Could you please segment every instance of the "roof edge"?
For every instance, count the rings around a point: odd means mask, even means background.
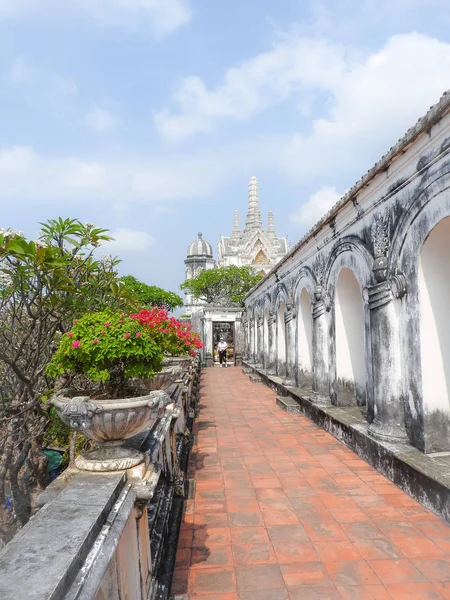
[[[427,113],[422,117],[411,127],[406,131],[405,135],[380,158],[349,190],[290,250],[281,261],[277,263],[265,277],[261,280],[244,296],[244,301],[250,296],[272,275],[304,245],[329,221],[364,187],[381,172],[385,171],[395,158],[402,153],[405,148],[431,127],[441,120],[444,115],[450,110],[450,90],[446,90],[437,103],[431,106]]]

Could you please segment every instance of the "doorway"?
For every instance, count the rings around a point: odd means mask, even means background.
[[[219,359],[216,347],[222,336],[228,345],[227,352],[227,363],[235,363],[235,353],[234,349],[235,345],[235,339],[234,322],[213,322],[213,354],[214,364],[219,364]]]

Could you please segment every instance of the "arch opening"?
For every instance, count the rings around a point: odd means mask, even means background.
[[[448,419],[450,415],[449,393],[450,389],[450,338],[449,334],[450,318],[449,306],[450,302],[450,217],[446,217],[435,226],[424,243],[420,253],[418,274],[420,313],[420,346],[422,377],[422,385],[423,405],[425,413],[436,413],[437,418],[432,421],[439,430],[449,427]]]
[[[310,297],[305,287],[303,288],[300,295],[298,315],[298,345],[297,349],[298,355],[298,382],[300,386],[310,386],[312,383],[312,366],[313,362],[312,353],[312,314]]]
[[[335,332],[336,354],[336,400],[338,405],[364,405],[366,400],[365,353],[364,314],[362,298],[359,283],[351,270],[345,267],[339,273],[336,286],[335,297]]]

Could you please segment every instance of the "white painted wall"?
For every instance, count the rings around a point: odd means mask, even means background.
[[[448,413],[450,409],[449,401],[450,381],[450,217],[447,217],[435,226],[424,244],[420,255],[419,268],[419,292],[421,321],[420,326],[423,393],[424,411],[439,410]]]
[[[312,371],[312,315],[310,298],[307,291],[304,287],[301,291],[298,314],[298,345],[299,367],[305,371]]]
[[[337,377],[359,384],[363,387],[365,383],[365,357],[364,334],[364,318],[361,292],[358,282],[350,269],[344,267],[339,274],[336,286],[335,317],[336,335],[336,367]]]

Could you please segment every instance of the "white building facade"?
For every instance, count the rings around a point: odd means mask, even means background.
[[[450,451],[450,94],[446,94],[341,200],[246,297],[244,318],[244,356],[249,364],[267,374],[279,377],[285,385],[311,391],[311,401],[341,407],[364,407],[369,436],[395,443],[408,443],[427,453]]]

